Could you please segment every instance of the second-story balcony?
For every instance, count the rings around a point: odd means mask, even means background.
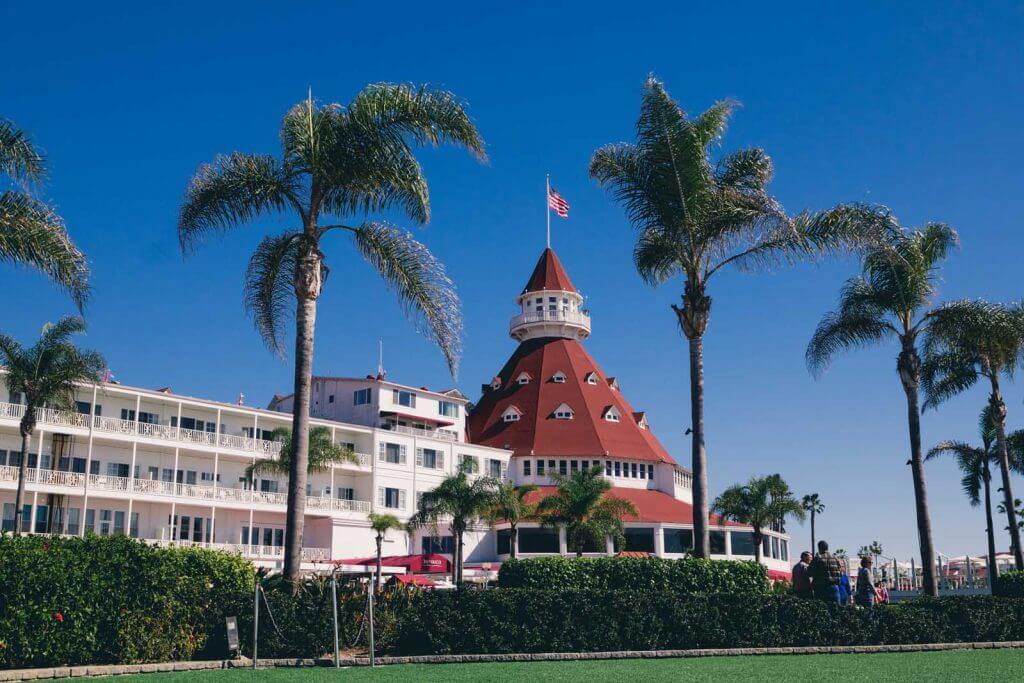
[[[509,333],[513,338],[522,339],[537,336],[561,336],[576,337],[584,339],[590,335],[591,329],[591,319],[588,313],[584,311],[559,310],[553,310],[526,312],[513,316],[510,322]]]
[[[452,430],[413,426],[399,425],[392,422],[382,422],[380,428],[398,433],[442,440],[454,442],[458,442],[458,434]]]

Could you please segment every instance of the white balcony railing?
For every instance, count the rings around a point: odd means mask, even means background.
[[[238,543],[221,543],[185,540],[155,540],[143,539],[147,542],[166,547],[197,547],[228,552],[240,555],[249,559],[282,559],[285,551],[282,546],[253,545]],[[328,548],[304,547],[302,551],[302,559],[311,562],[322,562],[328,560],[330,554]]]
[[[220,434],[204,431],[95,415],[92,419],[92,427],[98,432],[128,435],[136,434],[141,437],[213,447],[219,446],[244,451],[270,455],[277,455],[281,449],[281,443],[277,441],[258,439],[241,435]],[[74,412],[46,408],[38,411],[38,422],[51,426],[89,428],[90,415]],[[10,419],[19,420],[24,416],[25,406],[11,403],[0,403],[0,419]]]
[[[527,324],[547,322],[564,324],[585,329],[589,332],[591,328],[591,317],[584,312],[555,310],[556,311],[546,311],[522,313],[513,317],[510,322],[510,333]]]
[[[383,423],[380,428],[399,433],[454,442],[458,441],[458,434],[449,430],[412,427],[387,423]]]
[[[685,488],[692,488],[692,474],[678,470],[673,470],[673,480],[675,485]]]

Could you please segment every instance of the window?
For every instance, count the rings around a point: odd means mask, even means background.
[[[139,538],[139,512],[132,512],[130,522],[129,535],[133,538]]]
[[[214,474],[211,472],[201,472],[201,481],[205,483],[211,484],[214,480]],[[216,481],[219,482],[221,478],[219,472],[216,476]]]
[[[736,555],[751,556],[755,555],[755,551],[753,539],[753,535],[751,532],[731,531],[731,549],[732,555]]]
[[[392,443],[381,442],[379,446],[379,461],[391,464],[405,465],[406,461],[406,446],[398,444]]]
[[[517,376],[516,383],[519,385],[525,385],[529,384],[532,379],[528,372],[522,372]]]
[[[554,460],[548,460],[547,463],[547,468],[549,473],[553,474],[555,470],[556,466],[556,461]]]
[[[371,403],[371,394],[372,390],[368,387],[363,389],[357,390],[353,393],[353,405],[363,405]]]
[[[453,554],[454,543],[451,535],[445,536],[424,536],[421,540],[421,548],[423,554]]]
[[[616,423],[620,421],[620,415],[617,409],[613,406],[609,406],[605,409],[604,416],[604,420],[611,422],[616,422]]]
[[[405,509],[406,498],[406,494],[405,490],[388,487],[378,487],[378,505],[385,508],[392,509]]]
[[[107,464],[107,476],[128,478],[129,474],[129,464],[109,462]]]
[[[503,412],[502,418],[504,422],[515,422],[520,420],[522,413],[516,406],[510,406]]]
[[[259,491],[269,493],[274,493],[278,492],[279,484],[276,480],[272,480],[262,479],[260,482]]]
[[[780,560],[785,561],[789,561],[788,545],[788,541],[780,538]]]
[[[654,552],[654,528],[627,528],[624,529],[625,539],[625,550],[652,553]]]
[[[577,460],[570,460],[570,472],[572,473],[576,473],[579,469]]]
[[[354,488],[346,487],[337,487],[337,498],[341,500],[346,500],[350,501],[355,500],[354,495]]]
[[[459,405],[455,403],[447,401],[438,401],[438,411],[441,416],[452,418],[459,418]]]
[[[557,383],[566,383],[566,376],[564,372],[558,371],[551,378],[552,382]]]
[[[648,473],[648,479],[654,479],[654,473],[655,469],[653,464],[649,464],[647,465]]]
[[[9,392],[9,402],[13,404],[22,404],[23,400],[23,394],[20,392]]]
[[[120,412],[120,419],[126,421],[135,421],[135,409],[126,409],[122,408]]]
[[[488,468],[487,472],[487,476],[493,478],[502,478],[504,469],[500,460],[492,459],[488,459],[487,464]]]
[[[617,477],[621,477],[621,462],[619,461],[615,461],[614,464],[614,476]]]
[[[631,473],[632,471],[631,477],[633,478],[637,478],[638,476],[638,464],[634,462],[635,463],[631,463]]]
[[[594,372],[589,372],[586,376],[585,380],[587,384],[592,385],[596,385],[598,382],[598,375]]]
[[[444,465],[444,455],[441,451],[434,449],[421,448],[417,450],[417,465],[423,467],[431,469],[443,469]]]
[[[401,406],[412,408],[416,408],[416,395],[410,391],[394,389],[393,392],[393,400],[394,404]]]
[[[612,476],[612,461],[606,461],[605,464],[605,475],[609,477]]]
[[[103,536],[107,536],[111,534],[112,510],[100,510],[100,526],[99,535]]]
[[[475,474],[479,472],[480,469],[478,457],[464,454],[460,456],[460,468],[470,474]]]
[[[71,535],[77,535],[80,533],[81,515],[81,510],[78,508],[70,508],[68,511],[68,516],[67,533]],[[5,530],[6,528],[6,516],[5,518]]]
[[[642,464],[639,467],[639,478],[641,479],[645,479],[646,477],[646,466]]]
[[[560,475],[565,476],[568,474],[567,465],[567,460],[559,460],[559,471]]]
[[[3,511],[2,524],[0,524],[0,530],[5,531],[14,531],[14,503],[3,503]]]
[[[557,407],[554,413],[555,418],[561,420],[569,420],[573,419],[574,414],[571,408],[567,404],[563,403]]]
[[[335,396],[334,394],[330,394],[328,398],[328,403],[333,404],[335,400]]]
[[[520,553],[559,553],[559,536],[557,531],[553,529],[543,528],[520,528],[518,531],[518,549]]]
[[[531,461],[528,459],[523,461],[523,465],[522,469],[523,473],[523,476],[531,476]]]
[[[771,557],[774,559],[780,559],[779,548],[779,539],[773,536],[771,539]]]
[[[680,554],[692,551],[693,547],[693,533],[692,529],[669,528],[664,530],[664,551],[667,553],[675,553]]]
[[[537,476],[545,476],[545,460],[541,459],[537,461],[536,472]]]
[[[80,414],[89,415],[92,411],[92,404],[89,402],[79,401],[75,401],[75,411]],[[101,414],[100,413],[100,408],[97,404],[97,415]]]
[[[719,530],[712,530],[709,532],[710,540],[710,550],[711,554],[719,554],[717,555],[725,554],[725,531]]]
[[[496,539],[497,543],[497,554],[502,555],[508,555],[511,551],[511,531],[508,529],[501,529],[497,531]]]
[[[114,516],[113,533],[116,535],[125,535],[125,527],[126,513],[123,511],[115,511]]]

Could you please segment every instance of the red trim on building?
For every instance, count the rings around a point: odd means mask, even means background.
[[[412,572],[425,573],[442,573],[450,571],[451,564],[447,557],[438,554],[418,555],[386,556],[381,558],[381,566],[394,567],[404,567]],[[332,563],[339,565],[352,565],[375,566],[376,562],[376,556],[336,560]]]

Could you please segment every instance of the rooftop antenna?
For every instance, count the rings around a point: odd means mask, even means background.
[[[382,338],[379,338],[378,343],[378,364],[377,375],[379,379],[383,379],[386,375],[383,364],[383,342]]]

